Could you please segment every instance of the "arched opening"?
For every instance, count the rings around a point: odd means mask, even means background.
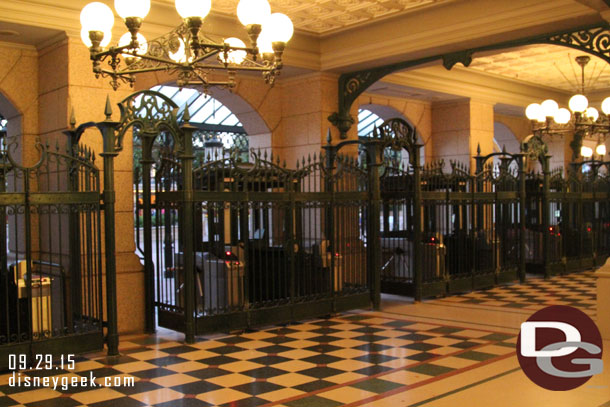
[[[133,132],[134,178],[134,233],[137,252],[143,260],[146,276],[146,327],[153,330],[158,313],[153,300],[168,301],[167,283],[175,283],[177,268],[181,270],[183,258],[180,254],[184,249],[180,232],[181,212],[175,206],[167,205],[167,193],[182,188],[182,157],[175,148],[183,142],[176,138],[176,131],[167,115],[181,118],[188,108],[190,125],[196,128],[192,135],[193,172],[214,162],[235,162],[248,166],[253,159],[250,149],[265,150],[271,148],[271,133],[262,119],[254,109],[239,96],[221,91],[206,94],[194,88],[180,88],[170,85],[158,85],[138,95],[133,95],[132,102],[144,109],[137,113],[148,120],[158,119],[159,127],[149,128],[134,122]],[[211,224],[221,224],[216,218],[224,216],[226,212],[217,208],[209,212],[207,208],[197,213],[194,223],[197,235],[195,239],[202,242],[216,239],[216,235],[209,234]],[[196,248],[202,249],[201,242]]]
[[[500,152],[504,149],[509,153],[518,153],[520,150],[520,144],[515,135],[509,127],[502,123],[498,122],[494,122],[494,152]]]
[[[395,118],[400,118],[410,123],[411,122],[393,107],[373,104],[367,104],[360,107],[358,115],[358,135],[359,139],[365,138],[371,135],[375,128],[380,127],[384,121]],[[384,152],[385,158],[392,161],[404,162],[408,162],[409,156],[407,150],[397,151],[387,148]],[[420,133],[417,134],[418,142],[423,146],[420,150],[420,165],[425,164],[425,155],[424,146]]]
[[[205,162],[223,157],[236,156],[245,164],[250,158],[250,149],[265,149],[270,147],[270,132],[260,116],[251,114],[252,108],[239,96],[220,90],[215,90],[213,95],[207,95],[194,88],[180,88],[169,85],[158,85],[151,88],[152,91],[158,92],[172,100],[179,108],[178,114],[179,118],[187,107],[191,118],[189,123],[197,128],[193,137],[193,147],[195,158],[194,165],[195,169]],[[142,139],[134,133],[133,145],[134,163],[134,200],[135,216],[134,220],[136,247],[138,252],[143,253],[144,190],[142,164]],[[161,134],[155,141],[152,158],[155,162],[152,167],[151,186],[151,204],[155,203],[155,174],[162,164],[162,156],[170,153],[173,148],[173,139],[167,135]],[[162,214],[152,213],[152,224],[167,222]],[[237,115],[245,117],[243,123]],[[255,134],[252,138],[250,131]]]

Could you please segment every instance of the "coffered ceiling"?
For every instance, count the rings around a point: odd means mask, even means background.
[[[423,8],[451,2],[457,0],[269,0],[273,12],[281,12],[289,16],[297,29],[317,34],[325,34],[366,23],[380,18],[393,16],[414,11]],[[239,0],[213,0],[213,11],[229,14],[234,14]]]
[[[570,48],[552,45],[534,45],[506,50],[495,55],[476,57],[470,66],[471,69],[505,77],[569,92],[580,92],[581,76],[581,68],[575,61],[576,56],[587,55],[592,58],[585,69],[585,91],[594,91],[610,89],[610,65],[601,59]]]

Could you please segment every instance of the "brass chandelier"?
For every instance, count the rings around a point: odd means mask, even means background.
[[[585,95],[585,67],[590,61],[590,56],[577,56],[574,61],[581,67],[581,76],[580,93],[573,95],[570,99],[568,105],[570,110],[564,108],[560,108],[557,102],[551,99],[545,100],[541,104],[535,103],[529,105],[526,109],[526,117],[531,120],[534,134],[543,135],[555,135],[573,133],[574,139],[571,144],[573,152],[573,160],[577,159],[579,155],[585,158],[591,158],[593,154],[593,149],[582,144],[583,139],[587,137],[597,139],[597,146],[594,152],[601,158],[607,154],[605,141],[610,131],[610,97],[605,98],[601,105],[602,114],[594,107],[589,105],[588,99]]]
[[[108,6],[99,2],[90,3],[82,9],[80,17],[82,26],[81,39],[89,47],[96,77],[109,77],[114,91],[123,83],[133,86],[138,73],[165,71],[177,75],[176,83],[180,88],[189,85],[200,85],[206,93],[211,86],[233,88],[236,84],[236,71],[250,71],[261,72],[266,83],[272,86],[283,67],[282,57],[287,43],[293,35],[293,24],[288,17],[280,13],[272,13],[267,0],[240,0],[237,9],[237,16],[245,27],[250,43],[249,47],[239,38],[233,37],[215,41],[202,32],[204,20],[211,8],[211,0],[175,0],[176,10],[183,19],[183,23],[165,35],[148,42],[139,31],[150,9],[150,0],[115,0],[114,4],[118,15],[123,19],[128,31],[118,40],[118,45],[109,47],[114,19],[114,14]],[[214,80],[217,73],[224,73],[223,80]]]

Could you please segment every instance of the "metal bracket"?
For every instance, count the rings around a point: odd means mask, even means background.
[[[570,47],[597,56],[610,64],[610,26],[606,23],[593,26],[583,27],[514,40],[494,44],[470,49],[387,65],[367,70],[358,71],[342,74],[339,79],[338,106],[338,111],[329,116],[329,120],[340,132],[341,139],[347,138],[347,133],[355,121],[349,114],[352,105],[356,100],[363,93],[373,84],[389,74],[409,68],[440,60],[447,69],[452,69],[458,62],[468,67],[472,61],[474,53],[479,52],[536,44],[549,44]]]

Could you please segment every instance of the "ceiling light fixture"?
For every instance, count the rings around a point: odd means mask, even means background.
[[[572,146],[574,157],[581,156],[585,158],[593,157],[593,148],[582,146],[582,141],[585,136],[598,136],[598,145],[595,150],[598,155],[604,156],[606,152],[604,141],[610,132],[610,97],[605,98],[601,105],[602,115],[595,107],[589,106],[589,102],[585,94],[585,67],[590,61],[590,56],[577,56],[574,61],[581,67],[581,82],[580,93],[573,95],[570,99],[568,105],[569,109],[559,107],[558,103],[551,99],[546,100],[539,104],[535,103],[529,105],[526,109],[526,115],[532,122],[534,132],[543,135],[574,133],[575,137]]]
[[[80,16],[82,26],[81,39],[90,50],[95,77],[110,77],[111,85],[116,91],[123,82],[133,86],[137,74],[158,71],[167,71],[177,75],[177,86],[200,85],[205,91],[212,86],[232,88],[236,85],[236,71],[260,71],[266,83],[273,85],[283,66],[282,57],[287,43],[293,35],[293,24],[288,17],[280,13],[272,13],[267,0],[240,0],[237,9],[237,16],[246,29],[250,45],[235,37],[215,41],[202,32],[202,25],[211,8],[211,0],[175,0],[176,10],[183,19],[183,23],[173,30],[159,38],[148,42],[139,31],[150,9],[150,0],[114,0],[116,12],[124,21],[128,31],[114,47],[106,48],[110,43],[114,17],[112,10],[103,3],[94,2],[84,6]],[[224,79],[217,81],[214,73],[224,73]]]

